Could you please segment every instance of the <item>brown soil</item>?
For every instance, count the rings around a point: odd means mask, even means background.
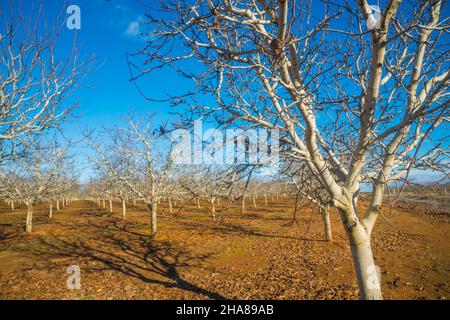
[[[227,211],[222,222],[212,222],[207,212],[206,201],[199,210],[194,204],[174,208],[174,214],[168,214],[167,204],[161,203],[159,218],[159,232],[155,240],[149,237],[149,213],[142,205],[130,206],[126,222],[122,222],[118,202],[112,214],[89,201],[79,201],[55,214],[52,220],[46,218],[46,207],[36,208],[33,234],[27,235],[22,232],[25,219],[24,209],[19,207],[12,213],[6,207],[0,208],[0,299],[264,299],[358,299],[358,293],[348,243],[337,214],[332,211],[333,243],[323,242],[322,223],[319,215],[311,209],[301,209],[297,214],[297,224],[292,221],[293,200],[270,202],[267,207],[261,202],[258,209],[248,207],[243,215],[239,213],[239,206]],[[450,224],[444,218],[398,211],[386,213],[389,225],[382,216],[377,222],[373,237],[373,246],[376,263],[381,269],[382,289],[385,299],[448,299],[450,295],[450,247],[448,239]],[[81,272],[81,290],[71,290],[66,287],[69,265],[79,265]]]

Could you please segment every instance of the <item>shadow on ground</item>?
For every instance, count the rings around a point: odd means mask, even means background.
[[[209,299],[226,299],[222,295],[202,288],[184,279],[179,270],[185,268],[203,268],[202,262],[209,258],[213,253],[203,255],[193,254],[176,247],[170,243],[152,239],[146,234],[130,229],[133,225],[121,221],[104,212],[96,213],[85,211],[84,214],[96,215],[97,222],[87,221],[77,225],[77,235],[65,237],[53,236],[39,237],[39,245],[31,249],[32,253],[39,257],[39,268],[50,269],[68,265],[65,262],[60,265],[54,262],[59,258],[69,257],[74,258],[84,258],[88,264],[82,268],[89,271],[113,270],[121,273],[128,277],[132,277],[147,283],[157,284],[169,288],[177,288],[200,294]],[[72,227],[71,223],[56,222],[61,226]],[[97,219],[101,216],[101,222]]]

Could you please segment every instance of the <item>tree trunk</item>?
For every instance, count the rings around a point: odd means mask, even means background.
[[[265,206],[269,206],[268,205],[267,195],[265,194],[264,194]]]
[[[58,199],[56,202],[56,211],[59,211],[60,209],[60,204]]]
[[[329,211],[330,210],[326,209],[322,211],[322,215],[324,226],[324,233],[325,239],[327,242],[331,242],[332,240],[332,235],[330,218]]]
[[[257,209],[256,200],[256,196],[253,196],[253,205],[255,209]]]
[[[243,196],[241,203],[241,214],[243,214],[245,209],[245,196]]]
[[[136,199],[134,197],[133,202],[134,206],[136,206]]]
[[[26,233],[31,233],[32,231],[32,225],[33,209],[32,204],[27,204],[27,209],[26,226]]]
[[[360,299],[367,300],[383,300],[382,296],[379,275],[377,271],[377,268],[374,263],[370,241],[370,237],[366,230],[360,221],[353,221],[355,220],[345,222],[345,229],[349,239],[355,272],[357,277],[360,295]]]
[[[215,202],[213,198],[210,202],[211,204],[211,211],[212,219],[214,222],[216,218],[215,211]]]
[[[52,219],[53,211],[53,206],[52,202],[50,202],[49,211],[49,219]]]
[[[126,202],[124,198],[122,201],[122,219],[125,220],[126,218]]]
[[[151,210],[151,237],[155,237],[157,233],[157,200],[155,199],[156,200],[151,203],[147,204],[147,205]]]
[[[172,204],[170,196],[168,199],[169,207],[169,213],[172,213],[173,208],[172,210]]]
[[[14,204],[14,200],[11,200],[11,211],[14,211],[15,209]]]
[[[112,213],[113,212],[112,199],[109,199],[109,212]]]
[[[200,202],[200,198],[197,198],[197,205],[198,209],[201,209]]]

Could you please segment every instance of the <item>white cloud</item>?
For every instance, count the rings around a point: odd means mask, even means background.
[[[133,21],[131,22],[130,22],[125,32],[126,35],[133,36],[138,36],[140,32],[139,23],[138,21]]]

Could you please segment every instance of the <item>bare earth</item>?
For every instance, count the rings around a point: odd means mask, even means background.
[[[240,214],[238,207],[224,215],[224,222],[212,222],[208,214],[206,202],[202,204],[202,209],[189,205],[174,207],[174,214],[169,214],[166,203],[161,204],[159,212],[159,232],[155,240],[149,238],[149,213],[143,205],[129,206],[127,221],[122,222],[118,203],[112,214],[88,201],[76,201],[69,207],[55,214],[52,220],[47,219],[45,207],[37,208],[34,218],[34,231],[32,235],[24,235],[25,209],[20,207],[13,212],[4,207],[0,209],[0,299],[9,299],[358,299],[358,292],[347,240],[336,212],[332,211],[333,243],[323,242],[321,218],[310,209],[300,209],[297,215],[297,224],[292,221],[293,200],[271,201],[267,207],[261,202],[255,210],[249,203],[244,214]],[[380,216],[373,237],[373,246],[376,263],[381,269],[382,288],[385,299],[448,299],[450,295],[450,225],[447,217],[427,215],[402,211],[386,213],[389,224]],[[71,290],[66,287],[69,265],[78,265],[81,270],[81,290]]]

